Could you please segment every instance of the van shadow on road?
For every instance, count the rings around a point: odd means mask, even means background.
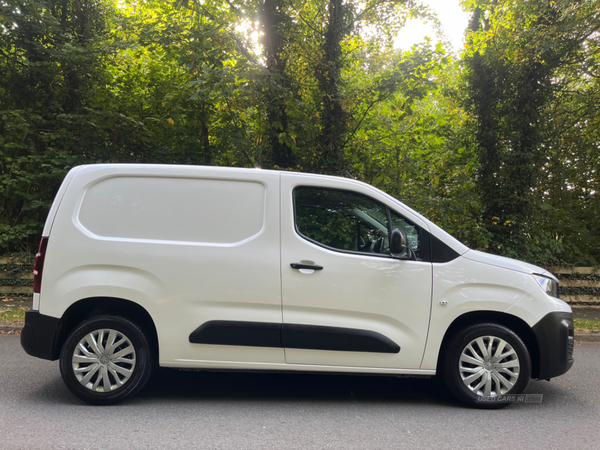
[[[318,374],[254,373],[196,371],[185,371],[161,368],[156,371],[148,384],[137,397],[146,399],[155,398],[185,399],[286,400],[321,401],[347,401],[358,402],[365,401],[388,402],[427,403],[458,405],[439,379],[401,378],[390,376],[377,376]]]

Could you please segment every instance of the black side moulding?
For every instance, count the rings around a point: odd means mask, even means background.
[[[203,324],[191,333],[189,337],[189,343],[202,344],[286,348],[338,351],[367,352],[378,353],[399,353],[400,347],[390,339],[383,335],[373,331],[347,328],[307,325],[235,321],[210,321]]]

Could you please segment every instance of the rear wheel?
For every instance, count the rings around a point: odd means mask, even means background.
[[[531,360],[528,350],[518,335],[508,328],[494,323],[470,325],[456,333],[449,343],[443,365],[443,376],[447,386],[459,400],[471,406],[482,408],[498,408],[506,406],[513,402],[518,394],[523,393],[531,375]]]
[[[152,361],[149,341],[142,329],[130,320],[119,316],[101,315],[84,321],[72,331],[63,346],[60,357],[60,369],[64,382],[72,393],[81,399],[92,404],[113,404],[133,395],[143,387],[151,375]]]

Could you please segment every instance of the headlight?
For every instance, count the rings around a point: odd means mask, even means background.
[[[535,279],[545,293],[550,296],[557,298],[559,298],[558,287],[558,282],[553,279],[544,276],[538,275],[533,275]]]

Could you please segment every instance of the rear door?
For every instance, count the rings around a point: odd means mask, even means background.
[[[282,173],[282,202],[281,207],[283,323],[282,334],[286,363],[308,365],[416,369],[420,366],[427,336],[431,302],[432,267],[430,262],[420,261],[420,231],[426,224],[378,191],[366,185],[348,180]],[[410,246],[416,254],[416,260],[398,260],[389,256],[389,233],[392,228],[402,228],[407,234]]]

